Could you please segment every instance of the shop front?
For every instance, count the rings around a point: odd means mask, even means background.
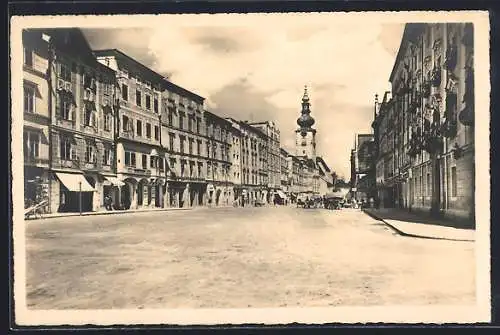
[[[58,212],[90,212],[95,210],[94,205],[94,197],[96,192],[95,185],[95,180],[85,176],[81,173],[68,173],[56,172],[55,175],[59,183],[59,205],[57,209]]]

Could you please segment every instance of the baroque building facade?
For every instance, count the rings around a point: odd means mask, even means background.
[[[110,50],[99,50],[94,52],[98,60],[102,65],[116,72],[116,79],[118,87],[117,102],[117,114],[115,119],[117,124],[116,139],[117,176],[122,182],[119,193],[115,201],[122,209],[134,209],[146,207],[162,207],[164,202],[165,168],[165,154],[160,144],[160,126],[162,81],[163,77],[117,49]]]
[[[392,87],[392,98],[382,101],[373,123],[378,148],[377,167],[379,194],[382,199],[381,203],[412,210],[429,212],[434,215],[473,221],[474,217],[474,76],[473,25],[468,23],[448,23],[444,24],[407,24],[390,79]],[[387,160],[392,161],[386,169]],[[384,172],[392,167],[393,172]],[[383,197],[389,197],[391,201],[386,201]]]
[[[114,72],[98,62],[94,56],[85,38],[79,29],[46,29],[41,32],[43,37],[48,43],[47,83],[49,92],[47,104],[50,115],[50,179],[49,183],[50,201],[50,212],[96,211],[104,206],[104,192],[112,192],[108,187],[113,187],[116,179],[114,136],[115,91],[116,85]]]

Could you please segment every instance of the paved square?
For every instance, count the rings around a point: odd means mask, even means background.
[[[44,309],[171,308],[216,308],[361,305],[472,304],[475,298],[475,263],[473,243],[403,237],[358,210],[346,209],[340,211],[308,210],[286,207],[269,208],[242,208],[196,209],[191,211],[142,213],[102,216],[58,218],[27,222],[27,302],[29,308]]]

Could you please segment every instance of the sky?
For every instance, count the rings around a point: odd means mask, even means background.
[[[261,121],[268,120],[276,122],[280,130],[282,147],[294,154],[296,121],[300,114],[304,85],[308,86],[312,115],[316,119],[317,139],[317,155],[322,156],[331,169],[348,180],[350,176],[350,153],[356,133],[370,133],[374,107],[374,94],[381,95],[390,88],[388,81],[401,40],[404,25],[399,23],[386,23],[359,18],[351,20],[337,20],[327,15],[310,13],[302,15],[279,14],[269,15],[242,15],[226,14],[208,15],[199,20],[196,16],[168,18],[161,22],[145,26],[110,29],[82,29],[93,49],[116,48],[156,71],[169,77],[172,82],[205,97],[208,109],[222,116],[228,116],[242,120]]]

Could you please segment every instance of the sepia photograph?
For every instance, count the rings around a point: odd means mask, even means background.
[[[301,13],[21,16],[11,18],[11,128],[15,322],[20,325],[51,325],[170,324],[174,325],[395,322],[406,323],[490,322],[489,24],[487,11],[457,12],[417,12]]]

